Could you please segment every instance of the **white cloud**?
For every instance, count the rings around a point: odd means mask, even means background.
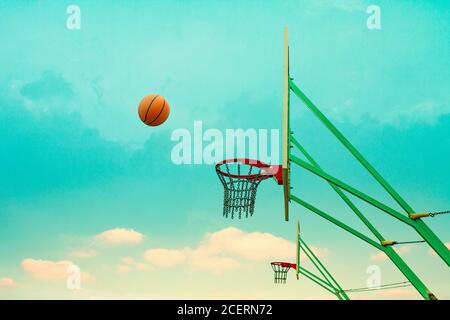
[[[331,251],[327,248],[321,248],[311,245],[309,247],[310,249],[317,257],[318,258],[322,260],[326,260],[331,254]]]
[[[388,257],[384,252],[380,251],[376,253],[370,255],[370,260],[377,262],[386,261],[390,259]],[[394,248],[397,253],[401,255],[402,254],[406,254],[412,251],[415,247],[411,245],[402,245],[402,246],[395,248]]]
[[[362,108],[365,102],[356,96],[351,96],[344,98],[336,103],[331,104],[328,108],[324,105],[324,111],[334,120],[341,122],[349,122],[356,126],[367,123],[368,119],[372,120],[371,125],[382,126],[389,126],[398,129],[407,129],[414,125],[421,124],[431,126],[435,125],[439,120],[442,117],[450,114],[450,104],[447,100],[438,99],[430,97],[410,102],[400,102],[396,104],[383,104],[373,107]]]
[[[17,286],[14,280],[10,278],[1,278],[0,281],[0,289],[5,288],[10,288],[15,287]]]
[[[160,249],[153,249],[147,250],[144,254],[144,258],[148,261],[157,266],[164,267],[172,267],[180,264],[186,260],[188,249],[182,249],[178,250],[174,249],[164,249],[158,248]]]
[[[269,233],[265,233],[255,232],[247,233],[235,227],[230,227],[214,233],[206,234],[198,249],[199,250],[205,250],[212,254],[216,254],[222,252],[228,253],[232,255],[236,255],[248,260],[257,261],[272,259],[285,259],[294,257],[295,255],[296,246],[291,242],[287,240]]]
[[[77,250],[70,253],[69,255],[73,257],[78,258],[84,259],[94,257],[98,255],[98,252],[95,250],[89,249],[85,249],[87,250]]]
[[[128,265],[119,265],[117,269],[117,272],[120,273],[128,273],[132,271],[134,269]]]
[[[95,236],[95,239],[103,243],[114,245],[131,244],[137,244],[142,242],[144,238],[144,235],[132,229],[118,228],[105,231]]]
[[[362,0],[348,0],[344,1],[340,0],[313,0],[308,8],[307,12],[313,12],[316,10],[323,10],[336,9],[347,12],[365,11],[367,7]]]
[[[62,261],[56,262],[44,260],[24,259],[22,262],[22,267],[24,271],[32,275],[33,277],[44,280],[59,280],[68,278],[66,272],[68,268],[73,263],[70,261]]]
[[[396,289],[380,290],[375,292],[374,295],[381,298],[386,299],[392,300],[393,299],[415,299],[420,298],[420,295],[412,288],[413,289],[403,288],[394,288]]]
[[[234,227],[230,227],[211,233],[207,233],[196,247],[192,248],[170,249],[150,249],[145,252],[144,258],[153,265],[160,267],[174,267],[184,264],[192,270],[208,270],[214,272],[221,272],[227,270],[233,270],[250,263],[275,260],[291,262],[295,261],[296,251],[296,245],[292,242],[269,233],[253,232],[246,232]],[[321,258],[329,255],[329,250],[312,247],[313,252]]]
[[[120,228],[115,228],[108,230],[104,231],[96,235],[89,239],[89,243],[88,248],[83,249],[75,250],[69,253],[69,256],[74,258],[85,259],[91,258],[97,256],[102,249],[105,249],[105,245],[111,246],[126,245],[132,245],[141,243],[146,236],[132,229]]]
[[[438,256],[436,252],[435,252],[431,247],[428,251],[429,254],[436,257]],[[446,242],[448,243],[445,243],[446,247],[450,250],[450,242]]]
[[[152,269],[150,268],[151,267],[146,264],[141,262],[140,262],[138,263],[136,263],[135,266],[137,270],[139,270],[144,271]]]
[[[361,11],[365,11],[367,7],[361,0],[349,0],[345,1],[339,0],[333,0],[333,6],[341,10],[349,12]]]
[[[133,259],[134,258],[128,257],[122,257],[121,260],[122,263],[117,267],[117,272],[120,273],[127,273],[131,272],[135,270],[142,271],[151,270],[150,266],[142,262],[138,262]]]
[[[400,126],[404,126],[405,122],[413,124],[416,123],[422,123],[430,125],[434,124],[438,120],[440,116],[450,113],[450,105],[446,104],[440,104],[432,99],[426,99],[415,104],[404,106],[398,106],[387,111],[382,114],[377,114],[376,120],[383,124],[387,124],[399,127]]]
[[[395,248],[395,251],[399,254],[405,254],[410,252],[414,249],[416,248],[412,245],[403,245],[397,248]]]
[[[370,260],[373,261],[378,262],[383,261],[387,261],[388,259],[388,257],[384,252],[380,251],[376,253],[370,255]]]
[[[68,276],[67,270],[69,266],[74,264],[70,261],[65,260],[59,261],[54,261],[35,259],[29,258],[23,260],[21,264],[24,271],[32,276],[37,279],[51,281],[55,281],[66,280]],[[84,281],[89,281],[94,279],[93,276],[85,272],[81,272],[81,279]]]
[[[122,257],[121,260],[124,264],[129,265],[135,264],[134,263],[134,259],[130,257]]]
[[[242,265],[236,258],[224,256],[221,256],[220,253],[214,253],[210,251],[205,247],[200,247],[190,253],[188,263],[191,270],[208,270],[214,273],[220,273],[223,271],[236,269]]]

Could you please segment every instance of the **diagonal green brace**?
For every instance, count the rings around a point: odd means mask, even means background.
[[[290,78],[289,80],[289,87],[304,103],[313,113],[332,133],[343,145],[394,199],[403,209],[406,213],[411,214],[416,212],[412,208],[394,189],[346,138],[300,89]],[[362,197],[348,190],[344,187],[337,185],[341,188],[368,202],[405,223],[413,227],[444,261],[450,267],[450,251],[445,245],[423,221],[419,219],[415,220],[410,219],[374,199],[367,196],[355,189],[352,191],[357,191]],[[312,169],[305,168],[314,173]],[[333,181],[327,180],[336,185]]]
[[[362,213],[356,206],[347,196],[344,192],[332,183],[328,182],[331,187],[339,196],[350,208],[366,226],[377,238],[380,242],[384,240],[384,238],[366,217]],[[291,136],[291,141],[294,146],[305,156],[309,163],[313,165],[319,169],[323,170],[315,160],[306,150],[294,136]]]
[[[299,272],[301,274],[309,279],[329,292],[335,295],[336,295],[335,289],[330,287],[328,283],[325,282],[321,279],[306,269],[302,267],[300,267]]]
[[[374,206],[396,218],[405,223],[409,225],[413,225],[413,221],[407,217],[386,205],[375,199],[367,195],[353,187],[328,174],[322,170],[308,163],[293,155],[290,156],[291,161],[303,168],[346,191],[350,193],[364,201]]]
[[[322,178],[331,183],[363,200],[407,224],[414,228],[422,237],[438,254],[450,266],[450,254],[448,249],[436,235],[430,230],[423,229],[424,222],[420,221],[423,225],[419,225],[416,221],[412,220],[386,205],[356,189],[310,164],[293,155],[290,155],[291,161],[303,168]]]
[[[292,194],[291,195],[291,199],[302,206],[334,224],[350,233],[376,248],[383,251],[384,247],[382,245],[349,226],[321,210],[306,202]]]
[[[289,83],[292,90],[305,104],[313,113],[332,133],[350,152],[368,171],[382,186],[397,202],[407,213],[413,213],[411,208],[406,202],[375,169],[363,156],[346,138],[331,122],[314,104],[300,89],[291,79]]]
[[[335,294],[339,297],[344,299],[345,300],[350,300],[346,293],[344,292],[342,288],[339,284],[322,263],[319,259],[309,247],[301,238],[300,240],[301,244],[301,248],[303,248],[303,251],[307,256],[311,262],[312,262],[329,284],[332,288],[333,287],[336,293]]]
[[[430,299],[430,292],[424,283],[420,279],[403,260],[391,246],[383,247],[383,251],[416,289],[425,299]],[[336,186],[331,183],[329,183],[333,189],[343,200],[377,238],[380,242],[386,239],[381,234],[362,213],[350,199]],[[296,148],[306,157],[309,162],[318,168],[321,169],[319,165],[300,143],[291,135],[291,141]]]
[[[398,255],[393,248],[389,247],[384,247],[379,244],[366,236],[357,231],[340,221],[330,215],[297,197],[291,194],[291,199],[302,206],[311,211],[326,219],[357,237],[361,239],[367,243],[384,252],[390,257],[392,261],[418,291],[424,299],[430,300],[430,292],[426,286],[408,266]]]

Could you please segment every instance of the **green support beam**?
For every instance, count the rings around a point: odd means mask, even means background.
[[[450,266],[450,251],[445,245],[421,219],[413,220],[371,197],[329,175],[313,165],[309,164],[290,154],[290,160],[313,173],[321,177],[336,186],[345,190],[385,212],[414,228],[421,237],[429,244],[448,266]],[[326,117],[300,89],[290,78],[289,83],[290,88],[305,104],[313,113],[332,133],[344,146],[376,180],[392,197],[403,209],[408,214],[416,213],[413,209],[375,169],[362,155]]]
[[[319,272],[322,276],[323,277],[323,281],[327,283],[329,286],[333,287],[334,291],[338,291],[340,290],[336,289],[331,281],[332,277],[331,278],[327,277],[327,275],[321,267],[322,264],[320,262],[316,257],[313,258],[310,253],[305,250],[303,246],[300,247],[303,248],[303,251],[314,266]]]
[[[345,137],[313,103],[300,89],[293,81],[290,81],[290,87],[293,91],[305,104],[313,113],[332,133],[350,152],[361,164],[380,184],[396,201],[407,213],[412,213],[414,212],[410,206],[406,202],[374,168],[363,156]]]
[[[299,273],[306,277],[329,292],[335,295],[336,295],[336,293],[334,289],[329,287],[329,285],[321,279],[316,276],[304,268],[302,267],[300,267]],[[342,299],[338,296],[338,298]]]
[[[436,235],[430,236],[430,234],[419,227],[414,220],[412,220],[386,205],[356,189],[334,177],[326,173],[322,170],[308,163],[293,155],[290,155],[291,161],[303,168],[320,177],[338,187],[354,195],[364,201],[374,206],[396,218],[414,228],[431,247],[438,253],[438,249],[441,257],[449,266],[450,262],[450,254],[447,248]],[[439,245],[440,242],[444,248]]]
[[[429,289],[425,285],[420,279],[409,267],[391,246],[387,246],[381,248],[381,249],[397,267],[425,299],[429,299],[431,297]],[[340,189],[331,183],[329,183],[333,189],[359,218],[377,238],[380,242],[386,239],[381,234],[371,223],[356,206]],[[321,169],[319,165],[315,160],[297,140],[291,135],[291,140],[293,144],[306,158],[310,163],[320,169]]]
[[[328,182],[331,187],[339,196],[350,208],[366,226],[377,238],[380,242],[384,240],[384,238],[378,231],[362,213],[356,206],[347,196],[344,192],[332,183]],[[295,138],[296,137],[290,136],[293,145],[302,153],[309,162],[309,163],[313,165],[319,169],[323,170],[315,160],[306,150]]]
[[[316,267],[329,284],[334,290],[336,295],[340,298],[344,299],[345,300],[350,300],[349,298],[337,281],[334,278],[322,263],[314,253],[302,239],[300,239],[301,246],[300,246],[310,260]]]
[[[313,212],[325,219],[329,221],[357,237],[374,247],[382,251],[384,247],[379,243],[375,241],[358,231],[349,226],[344,223],[312,205],[305,201],[299,198],[291,193],[291,199],[300,205]]]
[[[390,245],[381,245],[382,241],[386,240],[370,221],[364,215],[343,191],[346,191],[404,223],[410,226],[429,244],[446,264],[450,267],[450,251],[445,245],[421,219],[412,219],[408,215],[417,213],[365,158],[312,102],[293,81],[289,74],[289,59],[286,27],[285,34],[284,107],[283,161],[283,168],[289,167],[292,162],[327,181],[333,189],[380,242],[377,242],[360,232],[354,229],[330,215],[294,195],[288,189],[285,193],[285,200],[286,220],[288,216],[288,201],[292,200],[318,215],[385,253],[425,299],[432,299],[436,298]],[[405,215],[325,172],[299,142],[295,139],[290,131],[289,102],[288,98],[291,90],[307,107],[319,120],[342,144],[372,176],[398,204],[408,216]],[[323,280],[298,265],[301,257],[297,256],[297,272],[302,274],[334,294],[340,299],[349,299],[346,295],[339,285],[315,256],[305,243],[299,237],[299,242],[307,255],[326,280]],[[305,156],[308,162],[302,160],[291,153],[290,148],[294,146]],[[284,174],[283,178],[289,183],[289,174]],[[285,173],[290,171],[285,169]],[[285,183],[285,187],[290,185]],[[341,296],[340,292],[345,294]]]
[[[291,194],[291,199],[302,206],[309,210],[326,219],[334,224],[366,242],[367,243],[384,252],[404,275],[411,283],[421,295],[425,300],[431,300],[433,296],[429,290],[425,285],[393,249],[389,246],[384,247],[361,233],[357,231],[328,214],[297,197]]]
[[[414,221],[410,219],[397,211],[375,199],[371,197],[351,186],[319,169],[312,165],[308,163],[293,155],[290,156],[291,161],[303,168],[320,177],[338,187],[350,193],[364,201],[372,205],[405,223],[412,226]]]

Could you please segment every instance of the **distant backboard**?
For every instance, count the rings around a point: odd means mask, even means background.
[[[298,220],[297,224],[296,241],[297,246],[296,251],[296,271],[297,279],[299,279],[300,258],[301,243],[300,238],[300,224]]]
[[[289,85],[289,57],[288,34],[288,29],[289,28],[285,27],[284,34],[284,56],[283,79],[283,101],[282,124],[282,170],[284,193],[284,202],[285,220],[288,221],[289,219],[289,211],[290,189],[290,170],[289,157],[290,147],[289,104],[290,104],[289,97],[290,90]]]

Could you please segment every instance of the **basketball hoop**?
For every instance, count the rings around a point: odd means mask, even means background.
[[[282,184],[282,173],[279,165],[272,166],[257,160],[238,158],[220,161],[216,166],[216,172],[220,180],[224,187],[224,205],[223,216],[228,217],[230,214],[232,219],[236,213],[240,220],[244,213],[246,218],[253,215],[257,188],[262,181],[272,177],[276,180],[278,184]]]
[[[272,269],[274,270],[274,282],[277,283],[286,283],[287,275],[288,271],[292,268],[292,269],[296,269],[298,265],[294,264],[285,262],[271,262]]]

